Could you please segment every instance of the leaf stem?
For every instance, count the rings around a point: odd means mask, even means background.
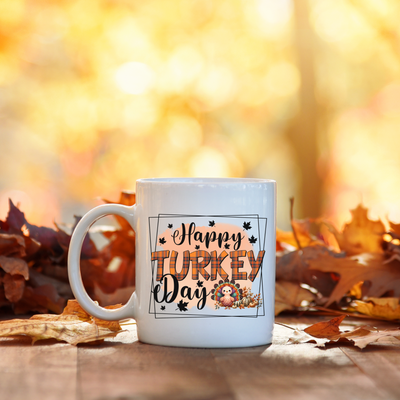
[[[290,220],[293,233],[295,240],[299,249],[301,250],[302,248],[295,229],[293,221],[293,213],[294,201],[294,197],[291,197],[290,200]]]
[[[274,323],[277,325],[279,325],[292,330],[296,330],[296,328],[294,328],[288,325],[278,322],[275,321]]]

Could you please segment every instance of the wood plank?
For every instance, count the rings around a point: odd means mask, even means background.
[[[394,338],[383,338],[380,342],[372,344],[361,350],[357,347],[347,346],[340,346],[341,350],[359,369],[373,383],[380,393],[384,393],[386,399],[396,399],[400,398],[400,388],[398,384],[400,380],[400,341]],[[341,330],[352,330],[361,325],[369,325],[381,330],[398,328],[398,324],[394,322],[381,320],[352,318],[351,317],[344,320],[341,326]],[[327,320],[331,317],[322,317],[304,316],[300,318],[292,317],[286,317],[280,318],[280,321],[294,327],[304,329],[305,325],[308,326],[320,320]]]
[[[56,343],[50,344],[46,343],[31,345],[29,339],[0,339],[0,398],[10,400],[24,400],[28,399],[37,400],[68,400],[75,399],[76,393],[77,355],[77,348],[68,344]]]
[[[99,346],[91,347],[79,347],[78,352],[78,369],[79,393],[82,399],[89,400],[94,399],[107,398],[170,399],[176,400],[183,399],[205,399],[232,400],[233,396],[223,376],[218,370],[210,350],[204,349],[178,348],[149,345],[138,342],[135,338],[131,343],[117,343],[118,338]]]
[[[400,398],[400,391],[396,385],[400,380],[400,346],[372,345],[363,350],[350,347],[333,347],[323,350],[312,344],[286,344],[293,331],[280,325],[275,325],[273,345],[236,349],[201,349],[177,348],[148,345],[138,342],[135,325],[129,325],[127,331],[99,345],[75,347],[67,344],[45,342],[30,346],[30,339],[0,339],[0,398],[10,400],[25,400],[29,394],[29,400],[64,399],[79,400],[131,398],[144,399],[197,399],[239,400],[252,398],[257,399],[335,400],[339,398],[367,400],[388,400]],[[303,328],[328,317],[284,317],[277,320],[293,327]],[[362,323],[350,320],[343,328],[350,328]]]
[[[342,348],[342,350],[358,367],[363,373],[371,379],[380,390],[386,393],[386,399],[400,399],[400,388],[399,384],[400,380],[400,348],[396,346],[382,346],[378,344],[373,344],[362,350],[355,348]]]
[[[235,395],[235,399],[247,399],[251,398],[264,399],[278,399],[283,400],[290,399],[303,400],[322,399],[326,400],[344,398],[370,400],[387,399],[386,393],[376,386],[375,382],[358,369],[348,357],[338,348],[332,348],[325,350],[317,348],[312,344],[287,345],[285,340],[289,336],[286,329],[279,325],[275,327],[273,345],[249,350],[241,349],[225,351],[221,350],[213,350],[216,360]]]

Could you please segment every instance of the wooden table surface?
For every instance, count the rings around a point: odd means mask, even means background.
[[[280,325],[275,325],[273,345],[236,349],[201,349],[162,347],[140,343],[137,339],[135,325],[130,325],[129,331],[121,333],[115,338],[94,346],[86,345],[77,347],[62,343],[47,342],[31,345],[29,339],[0,339],[0,400],[11,400],[51,400],[73,399],[80,400],[103,400],[214,399],[222,400],[239,399],[307,399],[330,400],[345,399],[380,400],[400,399],[400,346],[372,345],[363,350],[349,346],[320,349],[311,344],[286,344],[293,331]],[[302,328],[329,317],[291,317],[278,317],[276,321],[298,328]],[[348,324],[360,323],[350,319]]]

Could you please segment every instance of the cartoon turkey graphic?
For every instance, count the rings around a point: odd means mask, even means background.
[[[218,284],[215,284],[215,288],[212,292],[213,294],[212,299],[215,299],[221,306],[226,307],[232,307],[234,303],[240,300],[241,296],[239,286],[241,285],[235,283],[233,280],[229,282],[228,280],[224,281],[221,280]]]
[[[222,292],[224,296],[220,298],[220,302],[223,306],[227,307],[231,307],[233,304],[235,300],[231,295],[232,293],[232,288],[228,285],[227,285],[222,288]]]

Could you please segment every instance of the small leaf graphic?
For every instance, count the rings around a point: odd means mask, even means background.
[[[173,224],[168,224],[168,228],[171,229],[173,226]]]
[[[161,310],[164,311],[166,307],[165,306],[161,306]]]
[[[251,229],[251,222],[244,222],[243,225],[244,230],[248,230]]]
[[[164,238],[160,238],[159,241],[160,244],[165,244],[166,243],[166,239],[163,237]]]
[[[225,249],[229,249],[230,248],[230,244],[226,243],[224,246]]]
[[[197,283],[198,288],[199,287],[203,287],[203,282],[199,280]]]
[[[179,300],[181,301],[177,304],[178,308],[181,312],[183,311],[187,311],[188,302],[183,302],[183,300]]]
[[[200,247],[201,246],[197,245],[195,247],[196,250],[200,249]]]
[[[210,227],[214,227],[215,225],[215,221],[213,220],[211,221],[209,221],[209,225]]]
[[[250,239],[249,238],[249,242],[252,244],[255,244],[257,242],[257,238],[256,238],[252,235]]]

